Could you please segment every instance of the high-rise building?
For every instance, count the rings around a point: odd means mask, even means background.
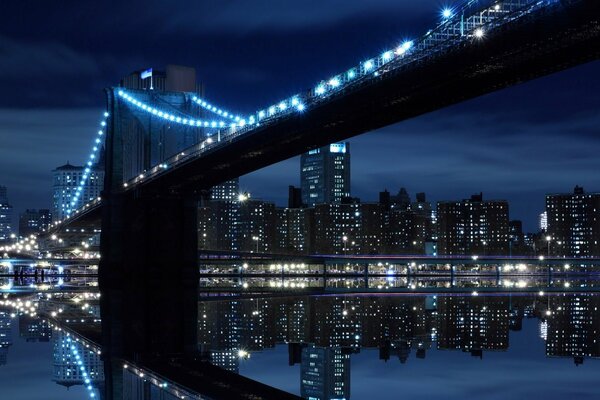
[[[314,250],[314,208],[278,208],[277,212],[276,233],[277,237],[276,244],[276,251],[288,254],[312,254]]]
[[[509,346],[509,298],[499,298],[493,302],[488,301],[484,298],[462,296],[460,297],[448,297],[438,298],[437,306],[438,314],[438,349],[469,351],[474,356],[482,357],[482,350],[507,350]]]
[[[341,143],[336,143],[309,151],[301,156],[301,180],[302,202],[309,206],[326,203],[339,203],[345,197],[350,197],[350,146],[346,141]]]
[[[301,361],[301,397],[307,399],[321,400],[342,399],[350,399],[350,355],[345,352],[340,348],[328,348],[308,346],[302,349]]]
[[[102,162],[91,167],[75,166],[68,163],[53,170],[53,200],[52,217],[54,221],[60,221],[69,215],[72,210],[80,207],[86,203],[99,197],[103,189],[104,177],[104,167]],[[88,175],[86,182],[83,186],[78,204],[72,205],[72,201],[77,190],[80,182],[84,174]]]
[[[13,210],[11,205],[9,204],[8,199],[7,188],[4,186],[0,186],[0,242],[8,241],[12,232],[12,216]]]
[[[438,244],[438,253],[442,255],[468,255],[472,254],[485,255],[503,255],[508,254],[509,226],[508,203],[502,200],[498,201],[492,200],[484,201],[481,193],[463,201],[450,201],[438,202],[437,209]]]
[[[39,233],[46,229],[50,225],[51,221],[51,217],[50,210],[46,209],[28,209],[19,215],[19,235],[22,237],[26,237],[30,235]]]
[[[357,199],[346,198],[342,203],[317,204],[314,209],[314,251],[319,254],[380,254],[384,246],[384,217],[383,206],[378,203],[362,203]]]
[[[240,251],[269,253],[274,251],[276,246],[276,213],[275,204],[249,198],[239,203],[239,231],[238,229],[240,247]]]
[[[600,342],[598,338],[600,334],[600,317],[597,311],[600,304],[600,300],[597,296],[581,293],[553,297],[551,301],[552,311],[547,317],[546,348],[546,354],[551,357],[573,357],[576,364],[581,364],[585,358],[600,358]]]
[[[421,254],[425,253],[426,244],[435,240],[435,221],[432,208],[430,203],[426,201],[425,193],[418,193],[414,202],[412,202],[406,190],[402,188],[397,196],[392,197],[388,200],[387,191],[380,193],[380,201],[384,206],[388,203],[385,219],[386,224],[385,237],[385,248],[388,253],[402,253]]]
[[[575,257],[591,257],[600,256],[600,193],[586,193],[582,187],[576,186],[573,193],[561,194],[550,194],[546,196],[546,210],[548,221],[547,237],[549,240],[550,252],[556,255]]]
[[[545,232],[548,228],[548,216],[546,210],[539,215],[539,230]]]
[[[9,347],[13,344],[12,331],[12,319],[9,312],[0,310],[0,366],[7,364],[8,351]]]
[[[215,186],[211,189],[211,200],[216,201],[237,201],[240,195],[239,182],[239,178],[234,179]]]
[[[57,331],[52,335],[53,353],[53,375],[52,380],[58,384],[67,387],[87,384],[91,381],[95,386],[104,381],[104,365],[100,355],[80,345],[75,345],[79,354],[79,360],[73,353],[71,347],[75,342],[63,331]],[[84,371],[88,377],[84,377]]]

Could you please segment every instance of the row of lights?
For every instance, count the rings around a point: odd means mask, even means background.
[[[87,162],[85,166],[84,172],[79,182],[74,195],[71,199],[70,207],[67,211],[67,215],[71,214],[72,210],[76,209],[76,206],[83,192],[84,185],[85,185],[92,172],[93,164],[97,162],[97,157],[99,149],[100,151],[102,139],[101,138],[104,134],[105,129],[107,124],[107,120],[109,116],[109,112],[104,112],[103,117],[100,123],[100,128],[97,133],[97,136],[95,140]]]
[[[119,89],[118,96],[122,98],[129,103],[159,118],[179,124],[195,127],[200,127],[221,128],[226,126],[225,121],[214,120],[210,121],[206,120],[196,119],[190,116],[185,117],[181,117],[158,109],[138,100],[124,91]]]

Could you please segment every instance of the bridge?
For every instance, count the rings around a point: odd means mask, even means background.
[[[311,88],[246,115],[237,114],[209,102],[197,93],[144,90],[116,87],[106,89],[107,110],[101,123],[88,164],[91,168],[103,147],[106,161],[105,189],[100,199],[81,199],[80,194],[90,171],[86,170],[73,201],[70,216],[49,228],[48,235],[70,229],[91,231],[101,225],[100,284],[103,288],[102,305],[112,320],[103,319],[106,345],[116,355],[144,354],[160,347],[165,353],[186,353],[195,350],[198,282],[197,253],[197,200],[206,190],[217,184],[313,149],[513,85],[596,59],[600,56],[600,2],[595,0],[471,0],[444,13],[438,25],[418,38],[397,43],[393,48],[317,83]],[[167,135],[177,142],[172,153],[154,159],[147,153],[159,138]],[[139,154],[137,169],[132,168],[131,153]]]

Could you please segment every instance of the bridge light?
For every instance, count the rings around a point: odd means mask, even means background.
[[[258,115],[259,119],[261,119],[265,117],[265,112],[261,110],[262,111],[259,111]]]
[[[451,9],[449,8],[444,8],[442,11],[442,16],[444,19],[448,19],[452,17],[453,15],[453,13]]]
[[[330,78],[329,83],[328,81],[329,85],[335,88],[336,87],[340,86],[340,82],[339,78],[335,77],[331,79]]]
[[[109,113],[108,112],[104,112],[104,114],[103,114],[105,118],[109,117]]]
[[[270,106],[268,112],[269,110],[269,115],[273,115],[274,114],[276,110],[274,106]]]
[[[296,106],[297,110],[301,112],[305,110],[305,108],[304,104],[299,104]]]
[[[347,75],[348,79],[352,79],[354,78],[356,74],[354,70],[349,70],[351,71],[348,71]]]
[[[363,65],[363,66],[366,72],[374,68],[374,64],[372,60],[367,60]]]
[[[282,111],[286,110],[287,106],[288,105],[284,102],[281,102],[278,107],[281,111]]]
[[[479,39],[483,38],[485,34],[484,30],[481,28],[477,28],[474,32],[474,36]]]
[[[319,85],[315,90],[315,92],[317,95],[321,95],[325,93],[325,87],[323,85]]]
[[[382,57],[384,61],[388,61],[392,59],[393,53],[391,51],[387,51],[383,53]]]

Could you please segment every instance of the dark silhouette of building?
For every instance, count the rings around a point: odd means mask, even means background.
[[[46,209],[28,209],[19,215],[19,235],[22,237],[27,237],[33,234],[37,234],[41,232],[46,229],[50,224],[52,220],[50,210]]]
[[[546,208],[548,227],[546,234],[550,249],[550,253],[555,255],[573,257],[591,257],[600,256],[600,193],[586,193],[582,187],[576,186],[573,193],[561,194],[552,194],[546,195]]]
[[[302,201],[306,205],[311,206],[324,203],[339,203],[345,197],[350,196],[350,147],[348,142],[336,143],[330,145],[315,149],[301,155],[301,179]]]
[[[488,255],[507,255],[509,250],[509,223],[508,202],[501,200],[483,200],[483,195],[479,194],[463,201],[448,201],[438,202],[437,211],[438,243],[438,254],[443,255],[463,255],[467,254]]]

